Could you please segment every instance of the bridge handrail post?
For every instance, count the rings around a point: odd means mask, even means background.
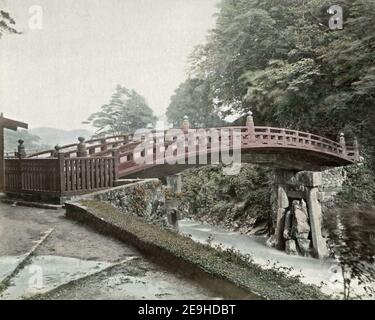
[[[64,153],[60,152],[57,155],[58,160],[57,161],[57,165],[58,183],[58,192],[62,195],[64,194],[66,190],[65,185],[65,161],[65,157]]]
[[[87,150],[86,146],[85,139],[84,137],[80,137],[78,138],[79,142],[77,146],[77,157],[87,157]]]
[[[188,116],[184,116],[184,118],[181,129],[182,129],[185,134],[188,133],[188,132],[190,128],[190,124]]]
[[[342,147],[343,151],[343,155],[346,156],[347,156],[346,143],[345,135],[344,133],[340,133],[340,135],[339,142]]]
[[[59,158],[58,157],[61,152],[60,151],[61,147],[58,145],[57,144],[54,148],[54,150],[55,151],[51,152],[51,157],[55,158]]]
[[[114,177],[114,182],[119,179],[119,174],[120,156],[120,152],[117,148],[117,150],[112,151],[112,156],[114,159],[114,173],[113,171]]]
[[[253,114],[251,110],[248,115],[246,120],[246,124],[248,135],[249,142],[255,142],[255,127],[254,123]]]
[[[18,141],[19,144],[17,148],[17,157],[20,158],[26,158],[26,152],[24,144],[24,140],[20,139]]]
[[[106,138],[102,138],[104,139],[101,139],[100,144],[101,142],[101,146],[100,148],[102,152],[107,151],[107,145]]]
[[[360,161],[360,157],[359,146],[358,139],[359,138],[355,137],[353,142],[354,154],[355,154],[354,157],[356,162],[359,162]]]

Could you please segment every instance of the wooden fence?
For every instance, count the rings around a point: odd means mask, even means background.
[[[21,159],[5,159],[5,191],[13,193],[27,193],[31,194],[35,193],[53,195],[59,197],[87,193],[106,188],[113,187],[114,183],[117,178],[117,157],[65,158],[62,153],[59,158]]]

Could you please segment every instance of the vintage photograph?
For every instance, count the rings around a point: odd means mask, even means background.
[[[249,300],[374,300],[375,287],[375,0],[0,0],[0,300],[138,300],[140,304],[132,309],[137,315],[167,318],[192,315],[239,316],[238,311],[249,306]],[[189,301],[178,306],[172,301]]]

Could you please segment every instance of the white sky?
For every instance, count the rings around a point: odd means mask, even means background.
[[[92,113],[98,111],[101,105],[107,103],[117,84],[121,84],[144,95],[158,116],[164,113],[174,90],[186,78],[187,58],[196,45],[204,42],[207,31],[213,26],[217,0],[0,0],[0,8],[9,11],[17,23],[18,30],[24,33],[20,35],[7,35],[0,39],[0,109],[5,116],[29,123],[30,128],[45,126],[65,129],[86,128],[81,123]],[[33,5],[40,5],[43,9],[43,30],[31,30],[28,26],[30,15],[29,8]]]

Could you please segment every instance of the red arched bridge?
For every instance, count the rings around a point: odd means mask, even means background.
[[[87,193],[115,186],[115,182],[121,178],[129,178],[162,177],[180,172],[193,165],[187,159],[197,159],[203,155],[207,156],[209,162],[214,152],[221,150],[239,149],[241,154],[241,162],[260,164],[280,169],[303,170],[319,170],[329,167],[349,165],[359,161],[359,153],[358,144],[355,140],[352,146],[347,145],[343,134],[338,142],[305,132],[279,128],[254,126],[252,116],[248,116],[246,127],[235,127],[215,128],[214,131],[219,133],[219,143],[214,145],[211,140],[207,139],[207,147],[203,152],[195,141],[190,147],[185,146],[183,155],[179,159],[179,164],[174,165],[157,162],[145,164],[140,164],[136,159],[145,155],[145,151],[140,151],[139,146],[144,140],[135,138],[132,134],[117,135],[86,141],[79,137],[79,143],[67,145],[50,150],[27,155],[21,140],[16,157],[5,159],[5,192],[10,193],[33,194],[44,194],[49,196],[64,197]],[[186,118],[182,127],[183,138],[188,142],[188,137],[198,132],[207,131],[210,138],[213,129],[189,129],[189,124]],[[151,158],[156,160],[157,149],[156,144],[151,149]],[[163,147],[168,149],[177,139],[167,142],[163,140]],[[234,131],[240,138],[240,144],[234,145]],[[228,137],[224,139],[221,131],[229,132]]]

